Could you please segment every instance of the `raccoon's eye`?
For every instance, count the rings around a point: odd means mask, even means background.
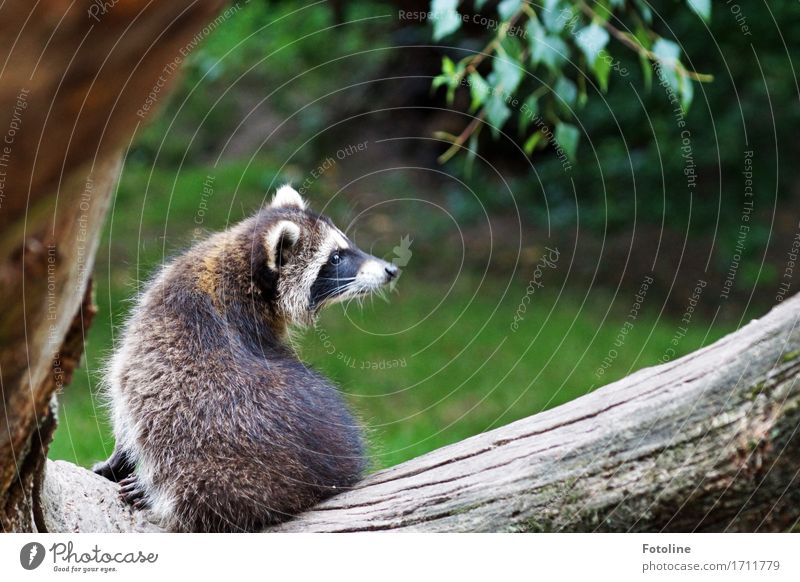
[[[337,265],[341,262],[341,258],[338,252],[332,255],[330,259],[331,264],[336,265]]]

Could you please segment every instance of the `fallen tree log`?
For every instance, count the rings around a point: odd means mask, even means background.
[[[463,441],[369,476],[360,485],[269,531],[294,532],[413,531],[459,532],[474,531],[783,531],[796,529],[800,518],[800,392],[797,381],[800,370],[800,296],[794,296],[767,314],[710,346],[672,362],[648,368],[559,407]],[[116,499],[116,486],[76,466],[60,461],[48,465],[43,492],[52,502],[44,508],[44,520],[51,531],[159,531],[145,514],[133,514]]]

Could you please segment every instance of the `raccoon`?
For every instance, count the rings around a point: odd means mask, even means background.
[[[397,266],[361,251],[327,217],[314,213],[295,189],[283,185],[268,206],[242,222],[199,243],[163,267],[138,300],[109,365],[106,381],[116,443],[112,457],[94,467],[95,472],[120,484],[120,497],[137,508],[149,508],[166,528],[176,531],[207,532],[252,531],[289,518],[330,496],[357,483],[365,467],[362,431],[334,385],[300,361],[289,343],[290,327],[311,325],[322,307],[377,291],[398,276]]]

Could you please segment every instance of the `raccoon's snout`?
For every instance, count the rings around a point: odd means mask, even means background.
[[[390,282],[398,275],[399,271],[396,265],[371,256],[363,263],[358,273],[357,279],[364,283],[367,287],[377,288]]]

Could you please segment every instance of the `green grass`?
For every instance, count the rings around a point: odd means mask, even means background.
[[[384,467],[568,401],[640,367],[657,363],[666,351],[680,323],[642,312],[622,346],[613,345],[630,305],[612,305],[610,314],[603,320],[610,298],[600,293],[585,298],[537,292],[517,332],[510,330],[514,313],[525,291],[524,283],[514,284],[505,291],[505,285],[462,276],[455,284],[428,282],[418,278],[411,262],[388,304],[377,298],[358,305],[336,306],[324,314],[318,325],[302,334],[299,348],[303,358],[339,384],[368,430],[373,467]],[[105,416],[97,397],[98,368],[111,347],[112,325],[119,325],[129,291],[124,284],[108,287],[108,278],[98,282],[100,311],[88,337],[86,362],[61,396],[60,423],[50,456],[88,465],[110,453],[113,446]],[[677,346],[677,354],[689,353],[731,330],[717,324],[710,332],[704,322],[696,318]],[[595,374],[612,347],[619,352],[603,377]]]

